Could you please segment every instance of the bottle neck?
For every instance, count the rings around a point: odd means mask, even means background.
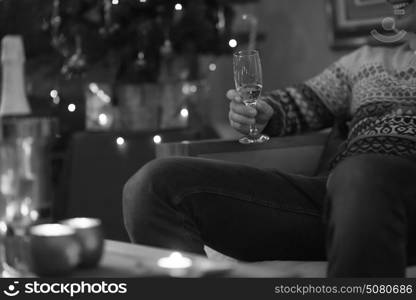
[[[2,65],[2,88],[0,110],[0,116],[23,115],[30,114],[30,108],[27,99],[25,90],[24,73],[24,65],[23,61],[13,60],[9,61],[5,60]]]

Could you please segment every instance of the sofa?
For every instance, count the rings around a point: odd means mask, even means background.
[[[247,145],[243,145],[234,140],[207,140],[190,142],[186,141],[175,143],[167,143],[156,146],[156,157],[161,158],[179,156],[197,157],[209,159],[228,161],[261,168],[276,168],[282,171],[296,174],[309,175],[320,173],[329,161],[324,158],[328,156],[322,151],[334,151],[330,149],[337,146],[333,144],[338,135],[335,128],[331,131],[327,130],[315,133],[297,136],[273,138],[268,142],[263,144]],[[264,274],[259,274],[259,277],[299,277],[318,278],[325,277],[326,267],[326,262],[284,261],[267,261],[254,263],[266,268]],[[207,247],[205,249],[207,254],[211,259],[220,260],[235,260]],[[416,277],[416,266],[412,266],[407,269],[407,277]]]

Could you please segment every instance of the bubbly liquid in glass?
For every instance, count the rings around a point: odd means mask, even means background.
[[[250,105],[255,104],[261,93],[262,89],[262,85],[256,84],[252,84],[254,85],[245,85],[241,87],[239,87],[237,91],[245,104]]]

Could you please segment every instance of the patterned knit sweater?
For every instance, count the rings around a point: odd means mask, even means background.
[[[345,120],[349,127],[348,138],[342,146],[333,161],[333,166],[341,160],[349,156],[367,153],[374,153],[399,156],[416,159],[416,53],[408,43],[394,48],[371,47],[366,46],[342,58],[319,75],[302,84],[271,92],[262,98],[274,108],[274,115],[265,129],[265,133],[275,136],[280,136],[325,128],[331,126],[335,120]]]

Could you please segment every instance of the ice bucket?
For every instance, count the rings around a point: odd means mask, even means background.
[[[4,141],[18,143],[19,159],[21,160],[19,172],[23,178],[30,182],[26,188],[24,184],[21,188],[19,197],[23,198],[28,197],[31,199],[31,205],[35,211],[34,220],[38,217],[46,218],[51,216],[53,199],[52,174],[52,159],[51,152],[53,143],[56,139],[58,123],[56,119],[49,117],[21,116],[15,116],[11,117],[1,117],[1,137]]]

